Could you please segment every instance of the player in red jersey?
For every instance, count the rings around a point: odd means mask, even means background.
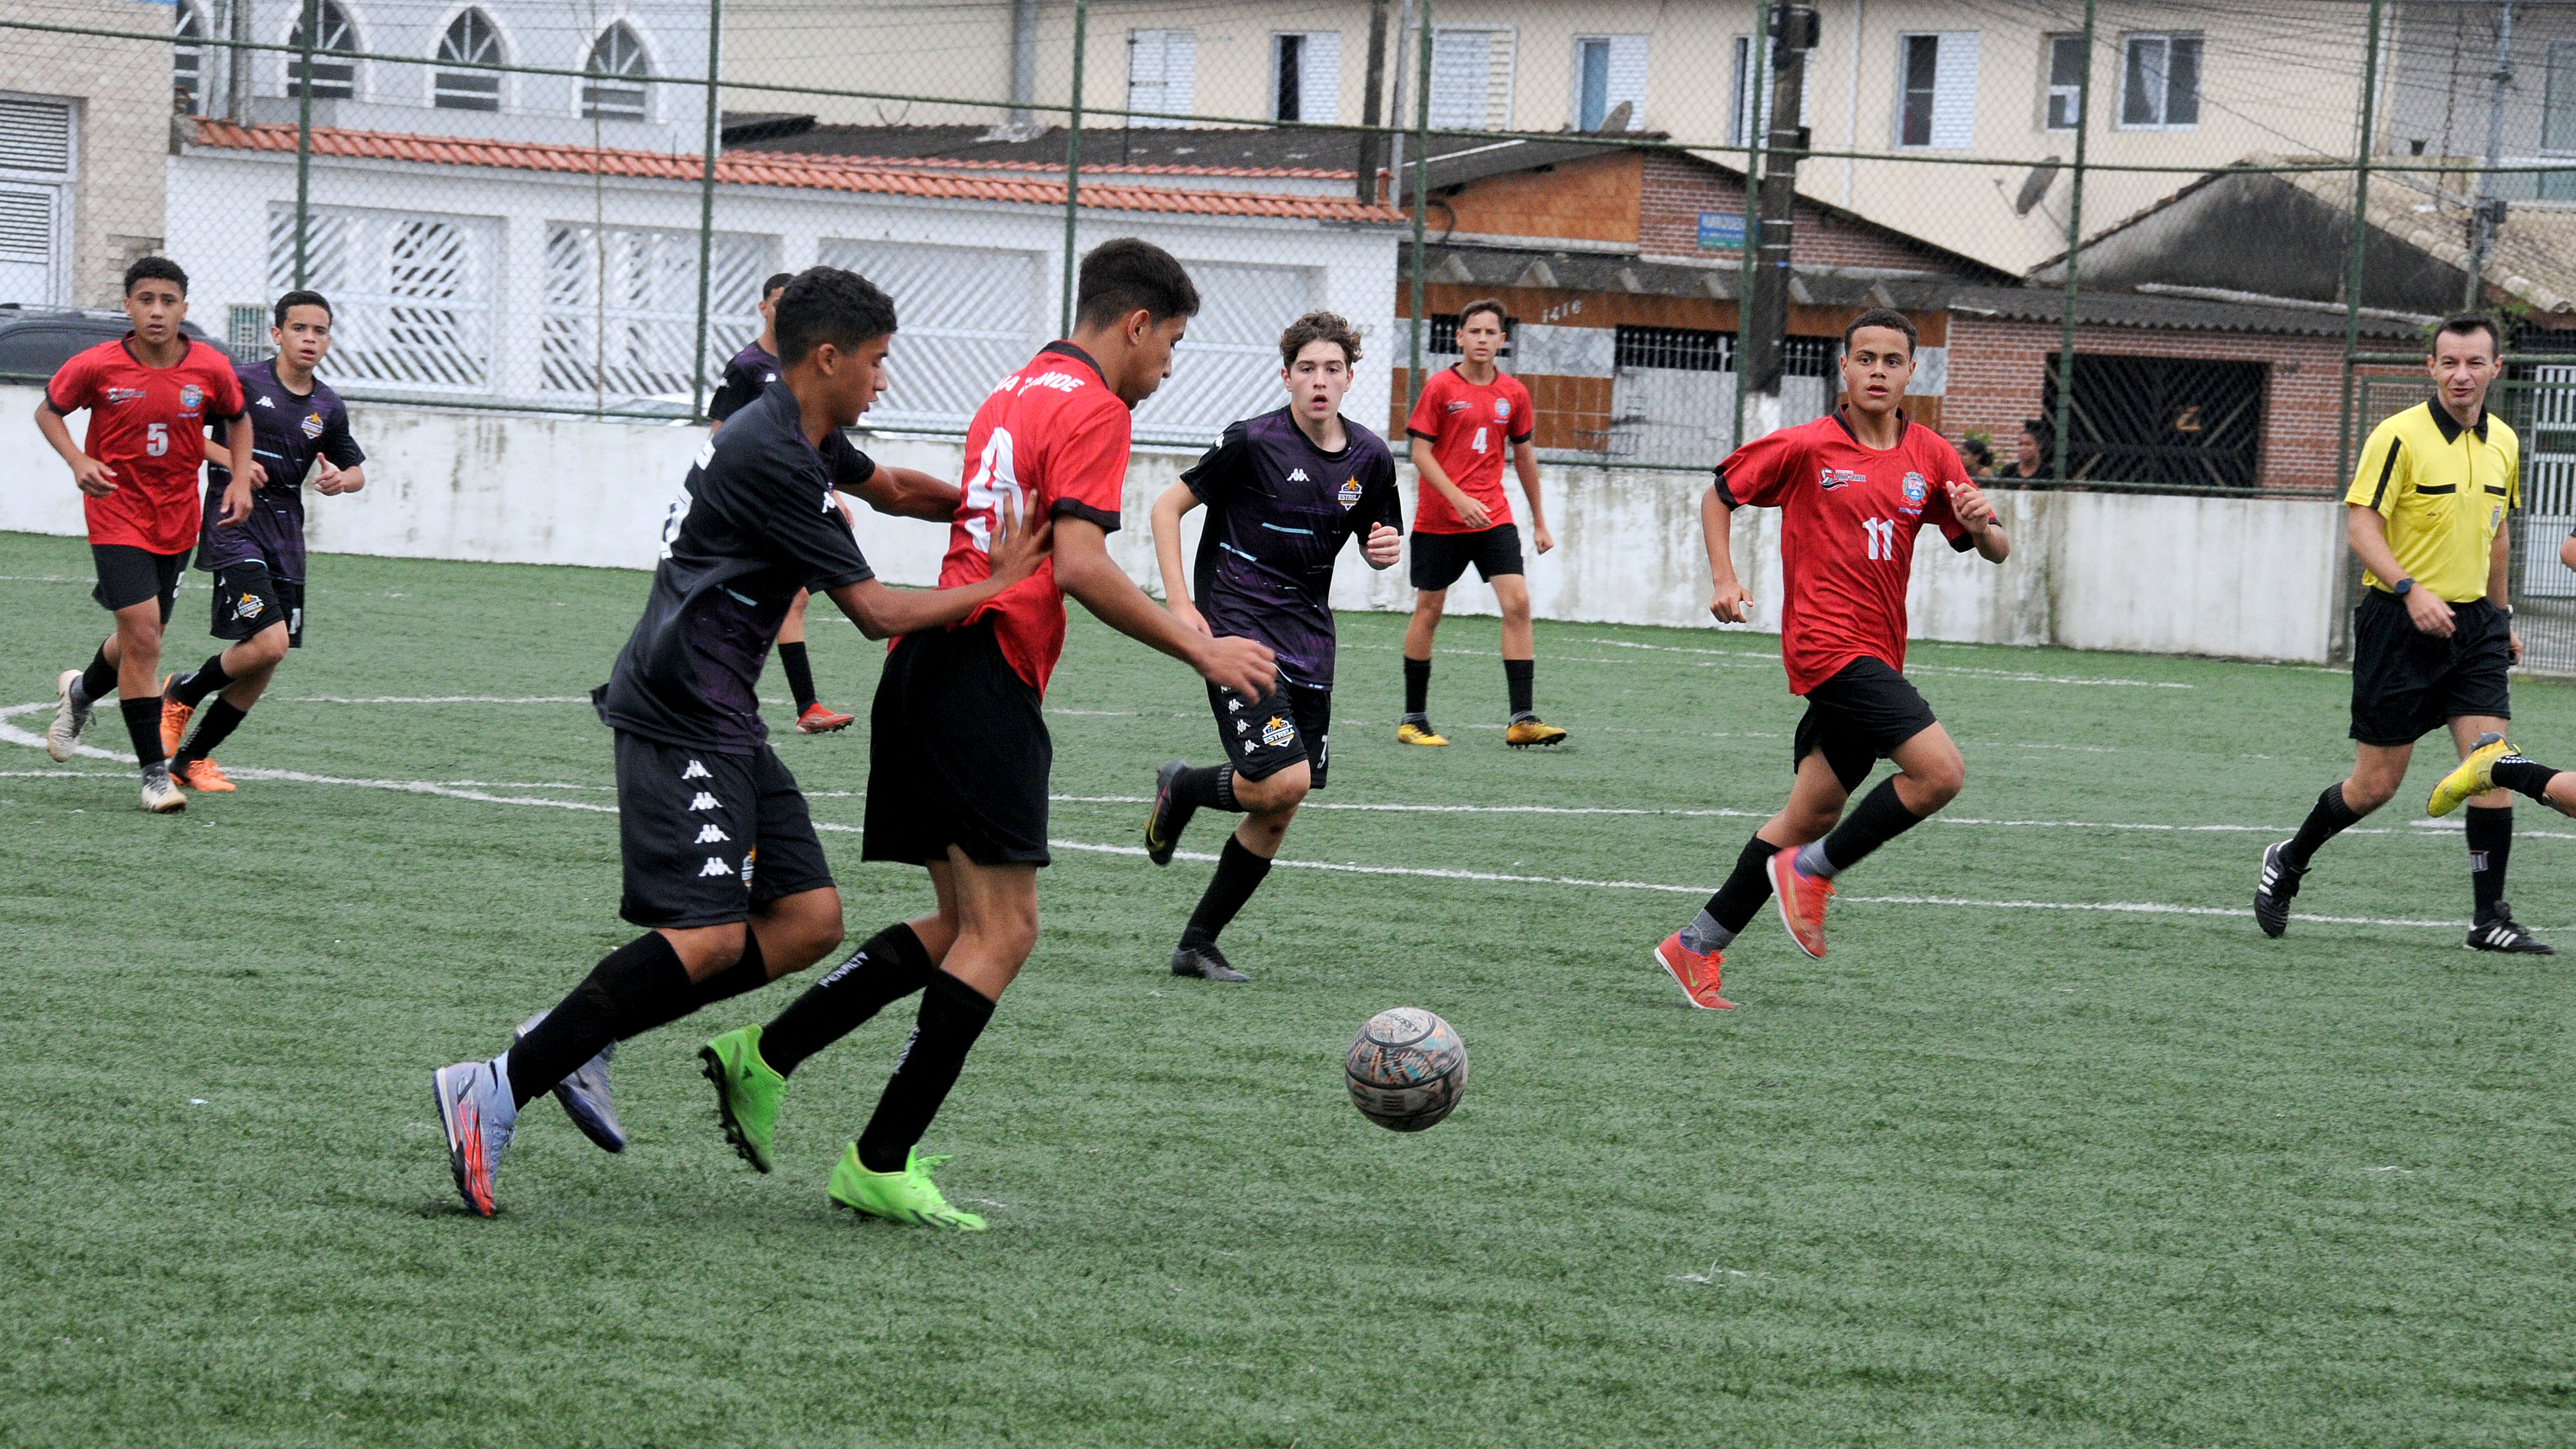
[[[1994,510],[1940,434],[1907,419],[1900,406],[1913,372],[1917,330],[1900,312],[1873,308],[1847,326],[1840,365],[1845,399],[1831,416],[1753,440],[1723,462],[1701,508],[1715,590],[1710,610],[1721,621],[1744,622],[1748,599],[1730,560],[1731,518],[1739,506],[1779,506],[1785,594],[1780,632],[1791,692],[1808,700],[1793,742],[1794,781],[1787,805],[1753,835],[1729,878],[1698,916],[1658,947],[1655,955],[1697,1007],[1730,1009],[1719,992],[1721,952],[1774,892],[1791,936],[1811,957],[1824,956],[1823,914],[1837,874],[1947,804],[1963,785],[1965,763],[1930,708],[1902,673],[1907,632],[1906,595],[1918,530],[1936,526],[1954,548],[2000,564],[2010,551]],[[1844,805],[1881,756],[1899,768],[1844,817]]]
[[[1493,588],[1502,612],[1501,646],[1511,711],[1504,741],[1515,748],[1558,743],[1567,733],[1540,720],[1533,708],[1534,639],[1519,534],[1501,483],[1506,448],[1528,503],[1534,548],[1543,555],[1554,547],[1544,516],[1533,442],[1531,397],[1519,380],[1501,372],[1493,362],[1504,340],[1505,311],[1499,300],[1473,301],[1461,312],[1456,330],[1463,361],[1430,377],[1406,425],[1420,482],[1410,568],[1418,599],[1403,645],[1406,701],[1396,737],[1404,744],[1446,746],[1426,717],[1433,644],[1449,590],[1471,562]]]
[[[57,677],[58,709],[46,740],[53,759],[68,761],[95,705],[114,687],[142,772],[142,804],[156,814],[184,810],[185,798],[172,781],[162,741],[160,687],[156,674],[163,632],[202,522],[198,490],[208,422],[223,422],[231,456],[251,457],[252,430],[233,362],[222,351],[184,334],[187,275],[174,261],[158,256],[139,259],[126,272],[124,305],[134,329],[122,339],[90,348],[67,361],[50,381],[35,414],[39,431],[65,461],[82,493],[97,577],[93,596],[115,619],[115,630],[85,670],[65,670]],[[91,412],[85,441],[74,444],[65,418],[84,408]],[[237,505],[228,497],[225,525],[238,524],[250,511],[246,492]],[[256,460],[249,465],[254,489],[266,480]]]
[[[1046,829],[1052,746],[1039,706],[1065,639],[1067,593],[1113,628],[1187,663],[1209,682],[1256,703],[1275,685],[1273,651],[1249,638],[1200,634],[1148,598],[1109,556],[1106,535],[1120,525],[1133,408],[1157,390],[1199,298],[1182,265],[1161,249],[1133,237],[1106,242],[1082,259],[1075,330],[996,385],[973,419],[967,439],[968,474],[939,581],[947,589],[988,578],[993,522],[1029,498],[1054,522],[1054,553],[1037,571],[951,628],[907,634],[890,651],[873,704],[863,858],[926,865],[937,909],[882,930],[767,1025],[744,1027],[711,1040],[704,1054],[728,1133],[744,1156],[764,1171],[785,1074],[892,1002],[921,991],[918,1021],[867,1127],[845,1151],[829,1182],[831,1199],[875,1217],[974,1231],[982,1219],[949,1207],[915,1150],[1003,993],[1034,948],[1038,927],[1036,870],[1050,862]]]

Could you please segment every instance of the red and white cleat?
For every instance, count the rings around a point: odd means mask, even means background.
[[[1701,1009],[1732,1010],[1734,1005],[1719,994],[1722,958],[1720,953],[1699,954],[1687,949],[1677,932],[1656,948],[1654,955],[1656,961],[1673,976],[1692,1005]]]
[[[1776,851],[1766,866],[1784,924],[1793,940],[1807,955],[1821,960],[1826,954],[1824,918],[1827,901],[1834,893],[1833,881],[1798,870],[1795,862],[1799,848],[1793,847]]]
[[[817,702],[807,707],[798,717],[795,726],[801,734],[819,734],[837,731],[854,723],[854,715],[838,713]]]

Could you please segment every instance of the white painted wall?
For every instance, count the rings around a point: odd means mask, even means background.
[[[2016,551],[2003,567],[1951,552],[1933,534],[1919,548],[1909,608],[1918,638],[2324,662],[2343,547],[2336,501],[2008,492],[1995,494]],[[703,436],[696,428],[369,404],[357,409],[357,433],[370,454],[368,490],[351,498],[309,500],[312,545],[320,552],[646,568],[657,558],[660,521]],[[1542,619],[1712,627],[1698,513],[1702,475],[1545,465],[1541,470],[1558,549],[1529,561],[1533,601]],[[68,474],[28,424],[0,422],[0,530],[79,535],[85,526]],[[1132,462],[1114,555],[1138,579],[1155,587],[1148,509],[1196,455],[1184,449],[1139,449]],[[889,583],[934,582],[945,528],[861,511],[860,544]],[[1781,596],[1776,510],[1740,512],[1734,558],[1755,600],[1752,629],[1776,630]],[[1336,606],[1364,610],[1410,609],[1403,567],[1372,574],[1353,552],[1335,581]],[[948,439],[884,439],[865,444],[878,460],[957,478],[963,449]],[[1450,595],[1452,612],[1494,614],[1494,595],[1471,574]],[[40,395],[34,388],[0,388],[0,418],[26,419]]]

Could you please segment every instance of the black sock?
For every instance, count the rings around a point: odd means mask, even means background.
[[[1834,872],[1848,869],[1892,839],[1917,825],[1924,817],[1916,815],[1897,792],[1895,775],[1888,777],[1853,809],[1821,843],[1823,855]]]
[[[1740,933],[1773,894],[1767,867],[1771,857],[1781,848],[1757,836],[1748,841],[1730,875],[1709,901],[1706,908],[1711,917],[1729,932]]]
[[[81,676],[79,687],[82,699],[92,706],[116,696],[119,669],[106,658],[103,643]]]
[[[818,701],[810,666],[806,643],[799,641],[778,643],[776,652],[792,691],[799,714]]]
[[[762,1059],[782,1076],[790,1075],[804,1060],[867,1021],[890,1003],[924,987],[937,969],[910,924],[899,922],[879,932],[795,999],[762,1029],[758,1046]]]
[[[514,1101],[521,1106],[548,1091],[608,1045],[629,1034],[629,1022],[674,1019],[676,1004],[688,999],[692,989],[685,967],[666,936],[651,931],[610,953],[508,1053]]]
[[[1217,868],[1184,930],[1180,941],[1183,946],[1213,943],[1267,877],[1273,863],[1246,848],[1239,839],[1230,835],[1221,853]]]
[[[1429,659],[1418,660],[1407,656],[1403,660],[1405,687],[1405,714],[1420,715],[1425,713],[1427,708],[1427,694],[1432,665]]]
[[[2511,852],[2513,808],[2485,808],[2469,806],[2466,811],[2466,836],[2476,914],[2481,920],[2491,914],[2505,893],[2507,868]]]
[[[893,1172],[904,1168],[910,1149],[918,1143],[960,1074],[963,1062],[993,1013],[995,1004],[945,971],[934,971],[926,984],[916,1024],[871,1119],[856,1142],[861,1166],[872,1172]]]
[[[2362,817],[2348,807],[2344,799],[2342,784],[2338,782],[2324,790],[2296,834],[2283,849],[2284,863],[2294,870],[2305,870],[2315,851],[2336,834],[2357,822]]]
[[[160,736],[161,699],[157,695],[136,699],[120,699],[119,707],[140,765],[147,768],[166,759]]]
[[[618,1040],[626,1040],[687,1017],[706,1006],[759,988],[768,982],[767,965],[756,933],[746,927],[744,951],[735,964],[703,980],[691,982],[685,992],[667,997],[658,996],[629,1012],[619,1023]]]
[[[1234,794],[1235,769],[1230,764],[1192,769],[1174,781],[1174,793],[1176,798],[1194,807],[1209,808],[1238,813],[1243,811]]]
[[[1505,659],[1502,664],[1506,675],[1511,715],[1515,719],[1533,715],[1534,660]]]
[[[199,669],[172,682],[168,693],[182,703],[193,708],[202,702],[205,696],[227,686],[233,680],[221,663],[221,652],[209,657]]]
[[[206,758],[231,735],[245,717],[245,711],[219,697],[199,715],[197,724],[178,752],[178,758],[194,761]]]
[[[2556,805],[2548,800],[2546,793],[2549,783],[2560,772],[2555,769],[2518,756],[2509,756],[2497,761],[2490,775],[2497,787],[2522,793],[2555,809]]]

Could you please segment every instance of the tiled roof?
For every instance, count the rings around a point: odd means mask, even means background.
[[[1061,177],[1023,169],[1017,174],[939,174],[920,162],[762,152],[719,152],[716,179],[724,183],[1062,207],[1066,191]],[[316,127],[309,146],[314,156],[696,182],[704,175],[697,155]],[[1185,189],[1168,185],[1127,185],[1085,179],[1079,203],[1090,209],[1393,224],[1406,220],[1403,212],[1346,198]],[[296,148],[296,127],[281,124],[250,126],[203,118],[196,126],[198,147],[292,153]]]

